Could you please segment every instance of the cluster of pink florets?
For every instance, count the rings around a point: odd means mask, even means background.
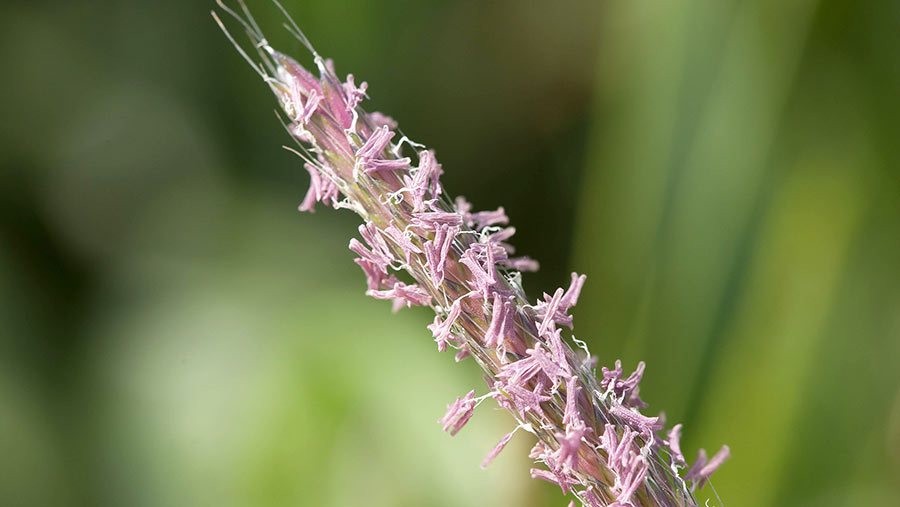
[[[358,106],[366,96],[367,83],[356,84],[352,74],[340,83],[330,62],[313,53],[321,76],[314,76],[294,60],[270,48],[250,19],[245,25],[258,40],[264,65],[256,67],[276,94],[287,117],[286,126],[298,144],[312,183],[299,209],[313,212],[316,203],[353,209],[366,220],[359,230],[362,240],[352,239],[349,246],[367,279],[367,295],[392,301],[395,311],[405,306],[429,306],[435,310],[435,319],[428,327],[440,352],[455,348],[457,362],[472,355],[490,378],[488,393],[476,398],[474,389],[450,405],[440,424],[453,436],[467,423],[480,403],[490,397],[510,412],[519,424],[489,452],[481,466],[487,466],[520,428],[539,438],[530,456],[547,468],[533,468],[531,476],[555,483],[566,493],[573,491],[584,504],[594,506],[695,505],[684,480],[700,486],[727,456],[727,446],[708,462],[703,452],[683,479],[677,471],[687,466],[680,448],[680,424],[661,437],[664,422],[661,416],[648,417],[639,412],[648,406],[640,399],[638,384],[644,372],[643,362],[626,378],[618,360],[614,369],[602,368],[599,380],[594,376],[595,360],[581,341],[579,354],[567,344],[562,329],[574,327],[570,311],[576,304],[586,278],[573,273],[568,289],[561,288],[531,304],[523,291],[519,272],[537,270],[537,263],[526,257],[516,257],[508,240],[515,233],[503,209],[476,213],[463,197],[449,202],[439,181],[443,171],[434,153],[404,137],[395,143],[397,123],[382,114],[365,112]],[[416,162],[402,154],[404,143],[416,150]]]

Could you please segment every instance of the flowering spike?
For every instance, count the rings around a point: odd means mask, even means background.
[[[697,507],[697,503],[675,465],[685,465],[680,446],[681,425],[674,427],[660,446],[654,439],[662,424],[659,417],[646,417],[636,410],[647,406],[638,396],[644,363],[625,379],[619,361],[598,380],[592,370],[596,361],[582,341],[571,339],[588,353],[585,361],[568,346],[561,327],[573,328],[571,309],[577,302],[586,277],[573,273],[567,290],[560,289],[529,306],[518,272],[537,269],[537,262],[525,257],[510,257],[516,253],[509,241],[515,232],[502,206],[493,211],[474,212],[465,198],[447,199],[439,178],[444,173],[433,152],[403,136],[395,143],[397,122],[381,113],[368,113],[360,106],[367,96],[368,84],[357,84],[353,74],[339,80],[332,62],[320,57],[292,21],[289,29],[312,51],[319,77],[271,47],[254,23],[220,3],[221,9],[244,25],[263,62],[258,65],[238,46],[239,51],[272,90],[286,115],[288,132],[296,141],[310,145],[298,151],[310,176],[310,187],[299,207],[312,212],[316,202],[357,211],[365,223],[359,230],[365,243],[353,238],[349,246],[366,276],[368,296],[393,301],[394,310],[411,305],[430,306],[437,315],[429,326],[439,350],[457,348],[456,361],[472,355],[493,391],[481,398],[474,398],[474,390],[453,402],[439,422],[453,436],[468,422],[478,401],[491,397],[538,440],[531,456],[545,467],[531,469],[532,477],[549,480],[590,507]],[[700,488],[730,454],[726,446],[709,461],[704,451],[684,477]],[[485,466],[506,446],[515,430],[503,437],[484,461]],[[416,167],[403,152],[404,144],[416,150]],[[235,42],[216,13],[212,14],[231,42]]]

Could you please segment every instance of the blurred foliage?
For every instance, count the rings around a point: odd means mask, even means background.
[[[732,446],[734,457],[713,479],[725,505],[897,505],[900,494],[900,188],[900,95],[900,10],[896,3],[686,1],[584,2],[357,2],[285,2],[321,53],[370,84],[370,107],[394,116],[408,135],[438,150],[447,188],[486,209],[504,205],[518,229],[518,250],[541,260],[542,272],[525,278],[532,296],[566,282],[568,268],[589,274],[575,328],[605,363],[648,361],[643,397],[686,427],[685,448]],[[294,213],[308,183],[272,113],[275,103],[207,16],[213,2],[9,2],[0,21],[5,76],[0,85],[0,357],[0,505],[564,505],[555,487],[528,478],[528,439],[517,437],[487,472],[476,465],[511,423],[504,413],[487,408],[452,439],[435,423],[447,403],[480,383],[477,368],[436,353],[426,330],[427,311],[388,312],[389,304],[364,298],[362,277],[345,247],[357,220],[347,212]],[[277,46],[301,55],[271,4],[254,1],[253,9]]]
[[[652,407],[664,407],[671,422],[685,422],[685,451],[729,443],[734,457],[713,479],[726,505],[896,505],[900,498],[896,404],[900,373],[900,175],[897,170],[900,69],[897,3],[801,2],[661,2],[610,3],[602,22],[595,123],[576,228],[574,267],[593,275],[580,304],[593,310],[579,319],[580,332],[592,337],[598,350],[632,365],[642,358],[649,363],[642,392]]]

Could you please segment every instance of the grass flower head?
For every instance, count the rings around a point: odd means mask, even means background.
[[[411,306],[429,306],[436,314],[428,327],[440,353],[453,349],[457,362],[471,356],[490,380],[480,396],[473,390],[452,402],[439,422],[452,436],[462,429],[482,402],[490,399],[509,411],[516,426],[490,451],[481,466],[487,466],[520,429],[537,440],[530,456],[541,465],[531,470],[532,477],[550,481],[588,506],[696,506],[693,493],[728,456],[727,446],[708,461],[704,452],[683,476],[687,466],[680,448],[681,424],[665,432],[663,417],[643,415],[647,406],[638,395],[645,364],[626,377],[620,362],[596,375],[596,357],[571,335],[572,313],[587,277],[573,273],[569,286],[532,301],[523,290],[520,272],[535,270],[538,263],[526,257],[516,257],[508,241],[515,233],[503,208],[475,213],[465,198],[450,199],[439,181],[444,170],[432,151],[398,133],[396,123],[387,116],[362,109],[370,87],[350,74],[340,80],[332,62],[319,56],[291,19],[287,28],[311,51],[316,73],[271,46],[242,2],[238,11],[220,2],[219,7],[241,24],[252,40],[255,54],[237,44],[214,11],[213,16],[250,65],[274,93],[284,114],[284,121],[312,182],[299,210],[313,212],[318,204],[355,211],[364,221],[349,246],[365,276],[368,296],[391,301],[394,311]]]

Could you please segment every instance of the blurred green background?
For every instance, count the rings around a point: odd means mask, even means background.
[[[525,278],[531,296],[567,283],[569,269],[590,275],[576,314],[576,332],[605,363],[648,361],[643,398],[685,426],[685,450],[730,444],[734,456],[712,481],[726,506],[896,506],[900,498],[900,2],[639,0],[594,2],[285,1],[319,51],[370,84],[367,108],[391,114],[409,136],[438,150],[450,194],[464,194],[481,209],[504,205],[517,228],[519,250],[542,261],[542,272]],[[453,398],[482,383],[474,366],[437,353],[426,329],[427,311],[389,312],[389,304],[365,298],[362,276],[345,246],[358,221],[347,212],[295,213],[307,185],[305,170],[279,146],[289,141],[272,114],[276,103],[219,32],[208,15],[212,1],[4,2],[0,28],[3,74],[0,95],[0,504],[6,506],[84,505],[175,506],[388,506],[565,505],[556,487],[528,479],[530,439],[519,435],[487,472],[477,468],[482,457],[510,426],[510,418],[486,404],[463,432],[450,439],[435,422]],[[270,4],[261,0],[250,4],[278,47],[302,56]]]

